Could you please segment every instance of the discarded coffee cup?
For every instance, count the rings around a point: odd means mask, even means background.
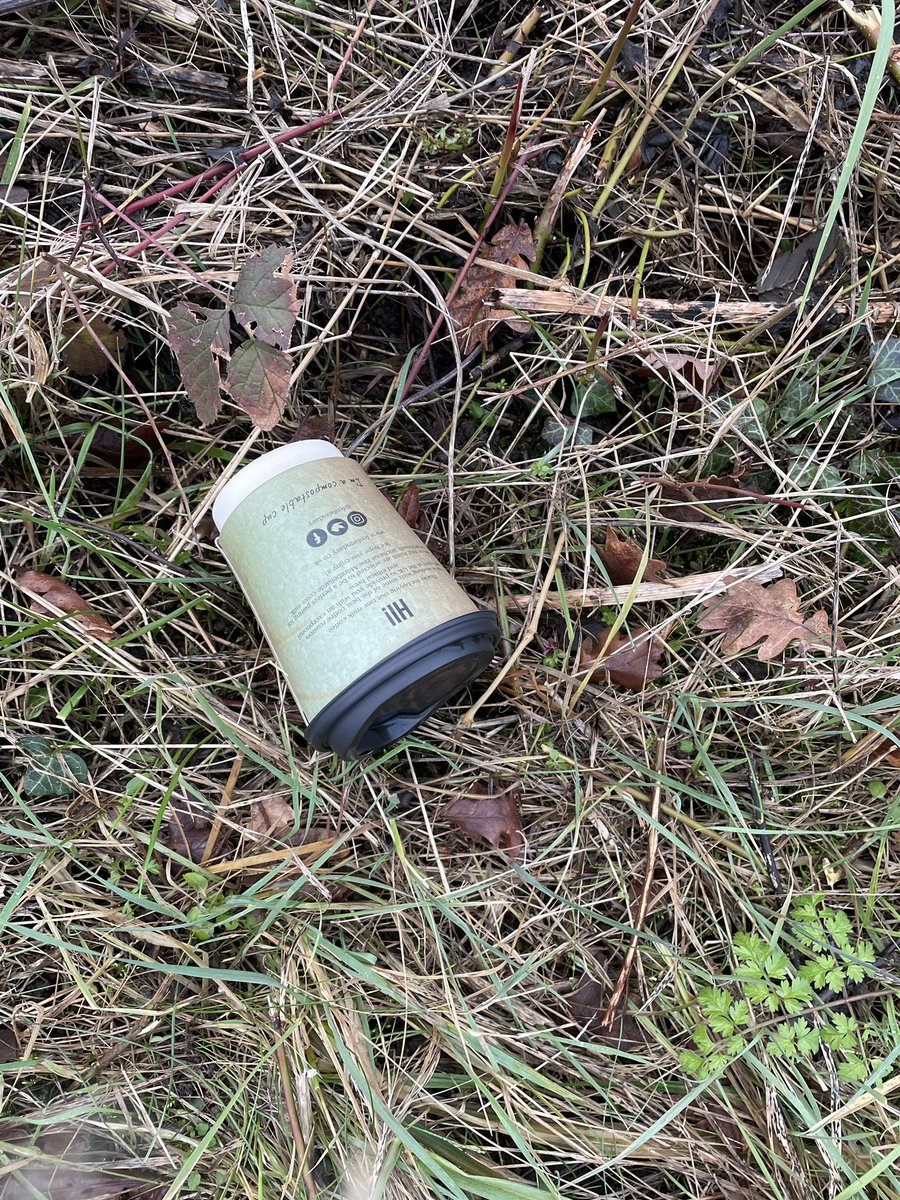
[[[305,440],[271,450],[237,472],[215,499],[212,516],[220,532],[218,543],[244,591],[308,725],[306,735],[313,745],[348,760],[375,751],[406,734],[488,667],[500,634],[494,612],[479,610],[360,467],[327,441]]]

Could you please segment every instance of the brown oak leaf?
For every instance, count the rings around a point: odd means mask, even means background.
[[[722,649],[737,654],[759,644],[758,657],[762,662],[768,662],[786,649],[791,642],[798,641],[808,645],[830,648],[832,644],[832,632],[825,610],[820,609],[807,619],[802,612],[795,581],[783,578],[768,588],[752,581],[735,583],[722,594],[705,601],[705,611],[698,621],[698,628],[707,631],[722,631]]]
[[[613,526],[607,526],[604,548],[597,552],[604,566],[612,584],[616,586],[631,584],[637,578],[643,556],[640,548],[629,536],[619,536]],[[642,577],[645,582],[660,582],[667,569],[664,561],[649,557]]]
[[[17,576],[17,583],[23,590],[35,593],[46,601],[46,605],[31,600],[31,608],[39,615],[54,616],[53,607],[74,618],[84,632],[105,642],[109,642],[118,635],[104,617],[95,611],[72,587],[60,580],[42,572],[31,570],[21,570]]]
[[[510,311],[491,307],[490,297],[497,288],[516,288],[518,281],[515,276],[474,262],[469,268],[457,293],[448,306],[454,323],[460,332],[463,352],[467,353],[480,344],[486,349],[493,328],[500,320],[516,331],[526,332],[530,327],[526,320],[515,317]],[[535,249],[531,229],[524,220],[501,228],[488,245],[482,248],[480,257],[498,264],[525,270],[535,257]]]
[[[465,834],[474,839],[486,841],[496,849],[503,851],[512,859],[519,858],[525,844],[521,820],[515,795],[514,785],[499,789],[482,782],[477,782],[471,786],[466,794],[458,796],[443,811],[444,818],[452,822]]]
[[[294,810],[290,803],[279,797],[271,796],[261,798],[254,802],[250,816],[246,823],[246,830],[260,838],[283,839],[289,836],[294,826]]]
[[[665,645],[661,639],[640,627],[635,627],[629,635],[620,630],[610,637],[604,629],[596,637],[586,632],[582,638],[579,656],[579,669],[584,672],[591,669],[608,673],[611,682],[636,692],[644,692],[647,683],[660,677],[662,673],[660,661]]]

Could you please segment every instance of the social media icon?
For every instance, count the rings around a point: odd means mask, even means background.
[[[367,524],[367,517],[362,512],[356,511],[351,511],[348,515],[348,520],[350,524],[356,527],[361,527]]]
[[[322,546],[327,541],[327,533],[322,528],[313,528],[307,535],[306,540],[309,545],[314,548]]]
[[[347,521],[342,518],[335,518],[328,522],[327,528],[329,535],[340,536],[346,533],[348,529]]]

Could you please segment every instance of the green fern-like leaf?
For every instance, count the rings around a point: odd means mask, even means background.
[[[800,1056],[808,1057],[817,1052],[820,1045],[820,1030],[816,1027],[812,1026],[804,1019],[799,1019],[795,1025],[795,1036],[797,1051]]]
[[[831,1049],[847,1054],[853,1054],[858,1048],[857,1030],[858,1024],[855,1018],[841,1013],[833,1013],[829,1023],[825,1024],[821,1030],[821,1038]]]
[[[810,1006],[814,999],[814,990],[807,979],[800,977],[796,977],[789,981],[784,981],[778,985],[777,994],[781,1004],[786,1012],[793,1015],[802,1011]]]
[[[845,1056],[838,1066],[838,1076],[843,1082],[854,1083],[860,1082],[866,1078],[868,1071],[865,1061],[857,1055],[852,1053]]]
[[[797,1053],[795,1027],[788,1022],[783,1022],[776,1029],[771,1036],[767,1045],[769,1052],[776,1057],[784,1057],[790,1060],[796,1058]]]
[[[683,1071],[699,1079],[706,1078],[707,1063],[707,1059],[695,1051],[689,1050],[679,1052],[679,1061]]]

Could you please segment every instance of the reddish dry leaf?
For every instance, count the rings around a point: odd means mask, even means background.
[[[200,864],[204,859],[204,855],[214,823],[204,812],[197,813],[184,801],[174,797],[168,805],[168,829],[165,843],[169,849],[192,862]],[[223,827],[217,833],[206,861],[210,860],[223,850],[232,837],[230,829]]]
[[[519,858],[525,843],[520,816],[513,786],[500,790],[492,788],[487,783],[474,783],[466,795],[457,796],[443,811],[444,818],[452,822],[466,835],[477,840],[486,841],[496,849],[504,851],[512,860]]]
[[[282,417],[288,396],[291,371],[290,360],[284,352],[258,340],[249,339],[238,348],[229,363],[226,380],[226,387],[236,403],[251,419],[256,426],[263,430],[271,430]]]
[[[642,559],[642,551],[632,539],[626,536],[619,536],[613,526],[607,526],[605,546],[598,553],[612,584],[616,586],[631,584],[637,578]],[[662,560],[648,558],[642,579],[647,582],[660,582],[667,570],[666,565]]]
[[[633,1050],[646,1046],[647,1039],[643,1028],[622,1004],[610,1023],[604,1023],[610,1000],[610,993],[606,986],[586,976],[579,986],[568,998],[572,1018],[592,1041],[623,1050]]]
[[[335,434],[334,426],[330,420],[308,409],[306,414],[302,417],[291,439],[292,443],[306,440],[322,440],[333,442]]]
[[[705,602],[705,611],[698,621],[698,627],[704,631],[723,631],[722,648],[729,652],[740,653],[759,643],[758,658],[763,662],[768,662],[781,653],[794,641],[830,649],[832,644],[832,633],[825,610],[818,610],[808,619],[804,618],[793,579],[782,579],[767,588],[753,581],[734,584],[723,594]]]
[[[663,500],[677,502],[673,504],[666,503],[662,510],[664,516],[673,521],[687,523],[701,523],[710,521],[710,514],[698,505],[707,505],[717,511],[728,506],[753,501],[770,501],[771,497],[755,489],[740,485],[740,480],[732,476],[721,476],[689,483],[664,483],[660,489]]]
[[[420,491],[416,483],[411,483],[397,504],[397,511],[410,528],[418,530],[421,510],[420,499]]]
[[[456,295],[449,304],[449,310],[455,325],[462,335],[462,347],[465,354],[479,344],[486,348],[493,326],[501,320],[517,331],[528,331],[528,322],[507,311],[490,307],[490,297],[497,288],[516,288],[518,281],[513,275],[475,263],[470,266]],[[482,248],[481,257],[499,264],[525,270],[536,256],[531,229],[523,220],[516,224],[509,224],[498,231],[489,245]]]
[[[221,407],[221,380],[218,356],[227,356],[230,345],[228,310],[204,310],[179,302],[168,316],[168,340],[178,362],[186,392],[194,406],[202,426],[207,426],[214,421]]]
[[[97,376],[109,370],[113,364],[98,344],[98,340],[106,349],[114,362],[118,360],[119,353],[125,344],[124,335],[101,317],[95,316],[88,320],[89,329],[79,320],[68,321],[63,327],[63,335],[66,340],[61,350],[61,360],[71,373],[80,376]]]
[[[596,638],[586,632],[582,638],[579,656],[579,670],[584,671],[593,669],[607,673],[611,682],[636,692],[644,691],[648,682],[655,680],[662,675],[662,668],[659,661],[665,647],[663,641],[658,636],[647,636],[648,630],[636,626],[630,637],[622,631],[617,631],[609,640],[605,630]],[[606,650],[602,658],[598,658],[605,644]]]
[[[238,321],[260,341],[284,351],[290,344],[292,331],[300,310],[295,282],[289,273],[293,260],[293,253],[285,247],[270,246],[246,260],[240,271],[233,295],[233,310]]]
[[[36,593],[46,601],[46,606],[32,600],[31,607],[37,615],[55,616],[51,606],[74,618],[84,633],[108,643],[117,636],[107,620],[93,609],[73,588],[56,578],[35,570],[23,570],[17,574],[17,583],[23,590]]]

